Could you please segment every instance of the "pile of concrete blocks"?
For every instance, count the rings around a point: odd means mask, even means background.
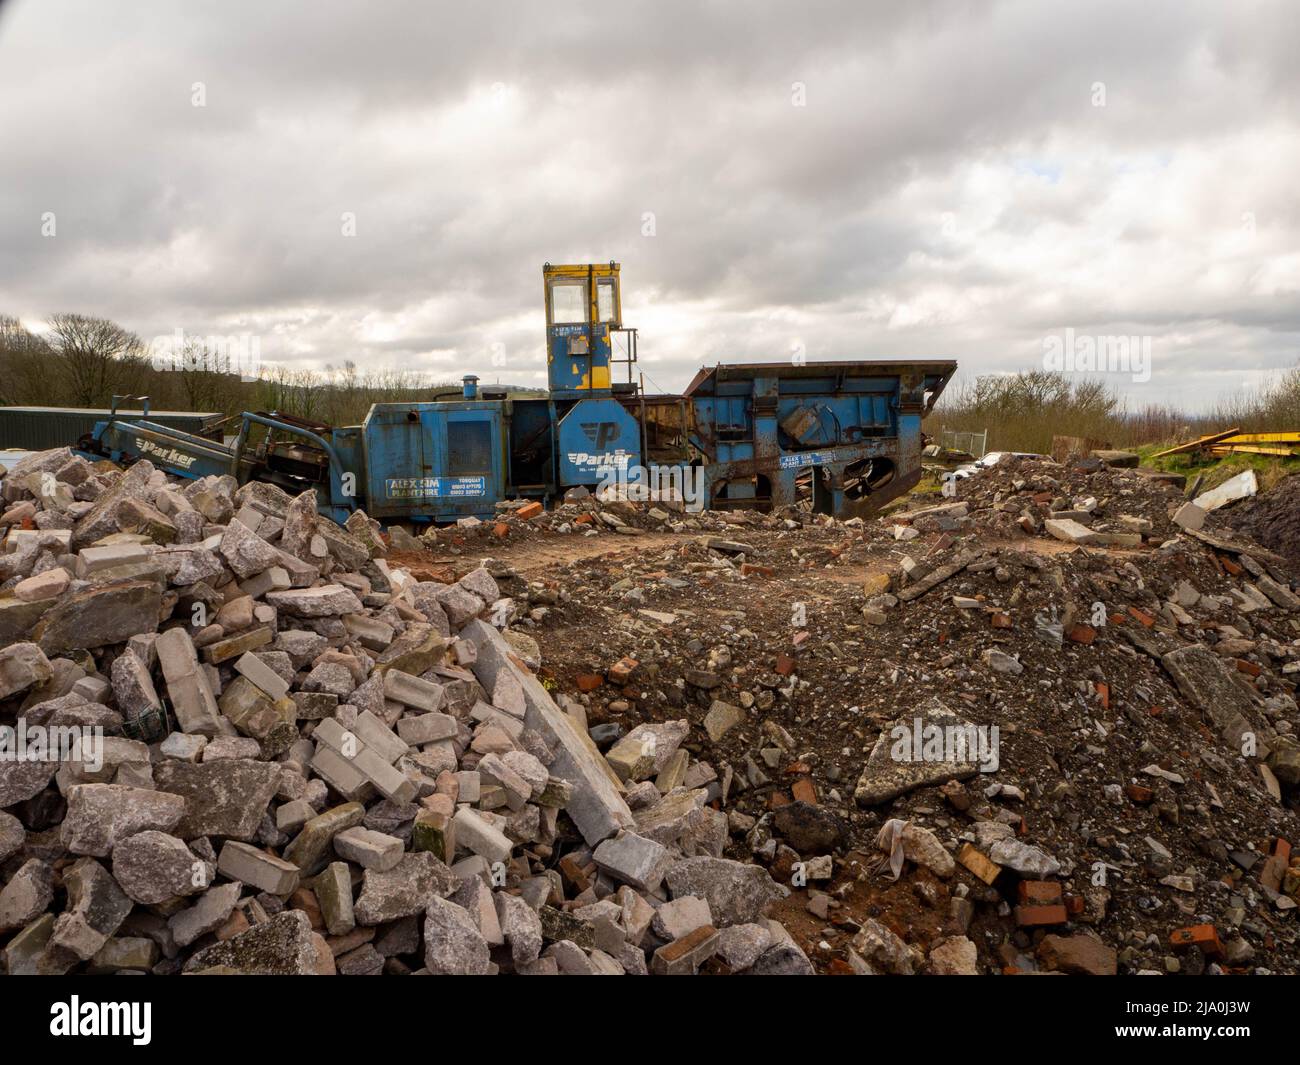
[[[472,570],[452,585],[419,580],[387,563],[380,527],[359,510],[342,527],[317,515],[315,496],[220,476],[179,483],[142,460],[124,471],[57,449],[26,458],[0,480],[0,727],[0,956],[7,973],[552,974],[811,973],[808,957],[767,910],[789,893],[760,866],[723,857],[729,834],[715,772],[682,749],[686,722],[641,725],[601,755],[577,703],[558,706],[527,664],[543,653],[531,636],[508,628],[515,606],[486,567]]]

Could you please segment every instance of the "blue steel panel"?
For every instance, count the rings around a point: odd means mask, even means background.
[[[493,401],[459,401],[450,403],[376,404],[365,421],[364,436],[367,475],[367,512],[376,517],[447,521],[466,516],[491,517],[495,502],[503,497],[505,488],[502,425],[503,404]]]
[[[558,430],[558,450],[559,482],[562,486],[589,485],[598,482],[608,471],[640,464],[640,434],[638,422],[617,401],[610,399],[587,399],[576,403],[560,420]]]

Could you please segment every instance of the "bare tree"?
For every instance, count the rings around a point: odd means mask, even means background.
[[[0,314],[0,405],[14,405],[46,402],[50,394],[50,349],[42,338],[26,329],[18,318]]]
[[[56,362],[67,378],[72,401],[81,406],[103,405],[115,391],[129,394],[146,376],[149,368],[146,347],[136,335],[108,320],[74,314],[55,314],[50,320],[49,344]]]
[[[186,409],[194,411],[223,408],[225,404],[225,394],[238,379],[232,372],[230,356],[197,338],[189,338],[179,351],[172,352],[167,369],[179,376]]]

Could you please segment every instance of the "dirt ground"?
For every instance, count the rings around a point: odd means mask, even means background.
[[[1300,970],[1294,918],[1261,896],[1254,861],[1278,836],[1300,841],[1290,789],[1281,803],[1271,802],[1254,767],[1221,748],[1207,722],[1142,646],[1152,637],[1230,647],[1252,698],[1289,731],[1300,723],[1290,681],[1280,670],[1299,631],[1289,615],[1239,614],[1219,607],[1179,623],[1166,604],[1184,582],[1211,603],[1226,603],[1246,578],[1231,557],[1179,536],[1168,516],[1181,500],[1177,490],[1140,479],[1053,467],[1035,475],[990,474],[962,488],[975,516],[951,532],[917,519],[918,537],[895,540],[891,518],[846,524],[797,515],[713,514],[702,527],[591,533],[554,517],[558,527],[496,537],[479,530],[442,530],[431,550],[391,557],[425,579],[451,580],[485,560],[522,611],[513,627],[533,635],[542,649],[541,680],[551,691],[583,703],[589,724],[624,734],[642,722],[686,719],[692,727],[684,746],[729,782],[721,807],[733,821],[728,854],[748,861],[774,811],[808,793],[845,828],[831,880],[801,887],[773,909],[822,973],[848,972],[849,945],[864,921],[876,919],[922,953],[953,931],[949,913],[958,894],[976,903],[965,934],[977,942],[982,971],[1031,970],[1042,930],[1016,928],[1015,877],[988,887],[962,868],[949,880],[912,865],[896,884],[879,873],[876,837],[889,817],[927,827],[955,853],[976,819],[1014,824],[1017,838],[1059,859],[1064,890],[1088,905],[1071,923],[1114,946],[1124,971],[1197,971],[1205,965],[1170,948],[1172,930],[1208,919],[1233,943],[1234,969]],[[921,787],[880,806],[859,807],[852,796],[867,756],[888,724],[933,696],[971,722],[1001,729],[1001,768],[959,787],[969,811],[938,787]],[[1119,514],[1146,515],[1151,527],[1139,544],[1086,549],[1022,527],[1022,502],[1045,513],[1052,507],[1095,501],[1099,528],[1116,528]],[[973,549],[984,561],[871,622],[868,608],[885,585],[897,591],[904,558],[936,565]],[[1040,621],[1063,618],[1069,631],[1102,602],[1107,616],[1088,642],[1041,640]],[[715,740],[706,733],[704,717],[717,701],[746,708],[742,722]],[[984,656],[1002,650],[1023,667],[1012,676],[991,670]],[[637,663],[627,683],[614,684],[608,670],[623,658]],[[768,867],[780,882],[793,852],[786,847]],[[1152,798],[1130,802],[1118,789],[1150,785]],[[1150,774],[1151,766],[1188,782],[1173,786]],[[1185,875],[1197,886],[1191,893],[1169,888]],[[736,542],[722,552],[710,546],[710,536]],[[952,501],[909,499],[908,509]],[[1105,888],[1093,881],[1100,865],[1109,870]]]
[[[1231,523],[1236,530],[1293,561],[1300,562],[1300,475],[1293,474],[1280,482],[1269,492],[1243,502],[1229,512]]]

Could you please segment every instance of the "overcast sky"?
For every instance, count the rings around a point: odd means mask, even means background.
[[[399,367],[525,383],[544,381],[542,262],[621,261],[625,320],[641,329],[642,369],[663,390],[679,390],[701,364],[731,361],[952,355],[967,375],[1041,367],[1048,337],[1122,335],[1151,337],[1151,380],[1110,375],[1136,402],[1171,401],[1193,409],[1295,363],[1300,355],[1300,4],[1235,2],[793,3],[399,3],[8,0],[0,6],[0,306],[34,325],[57,310],[109,316],[144,336],[253,333],[267,363]]]

